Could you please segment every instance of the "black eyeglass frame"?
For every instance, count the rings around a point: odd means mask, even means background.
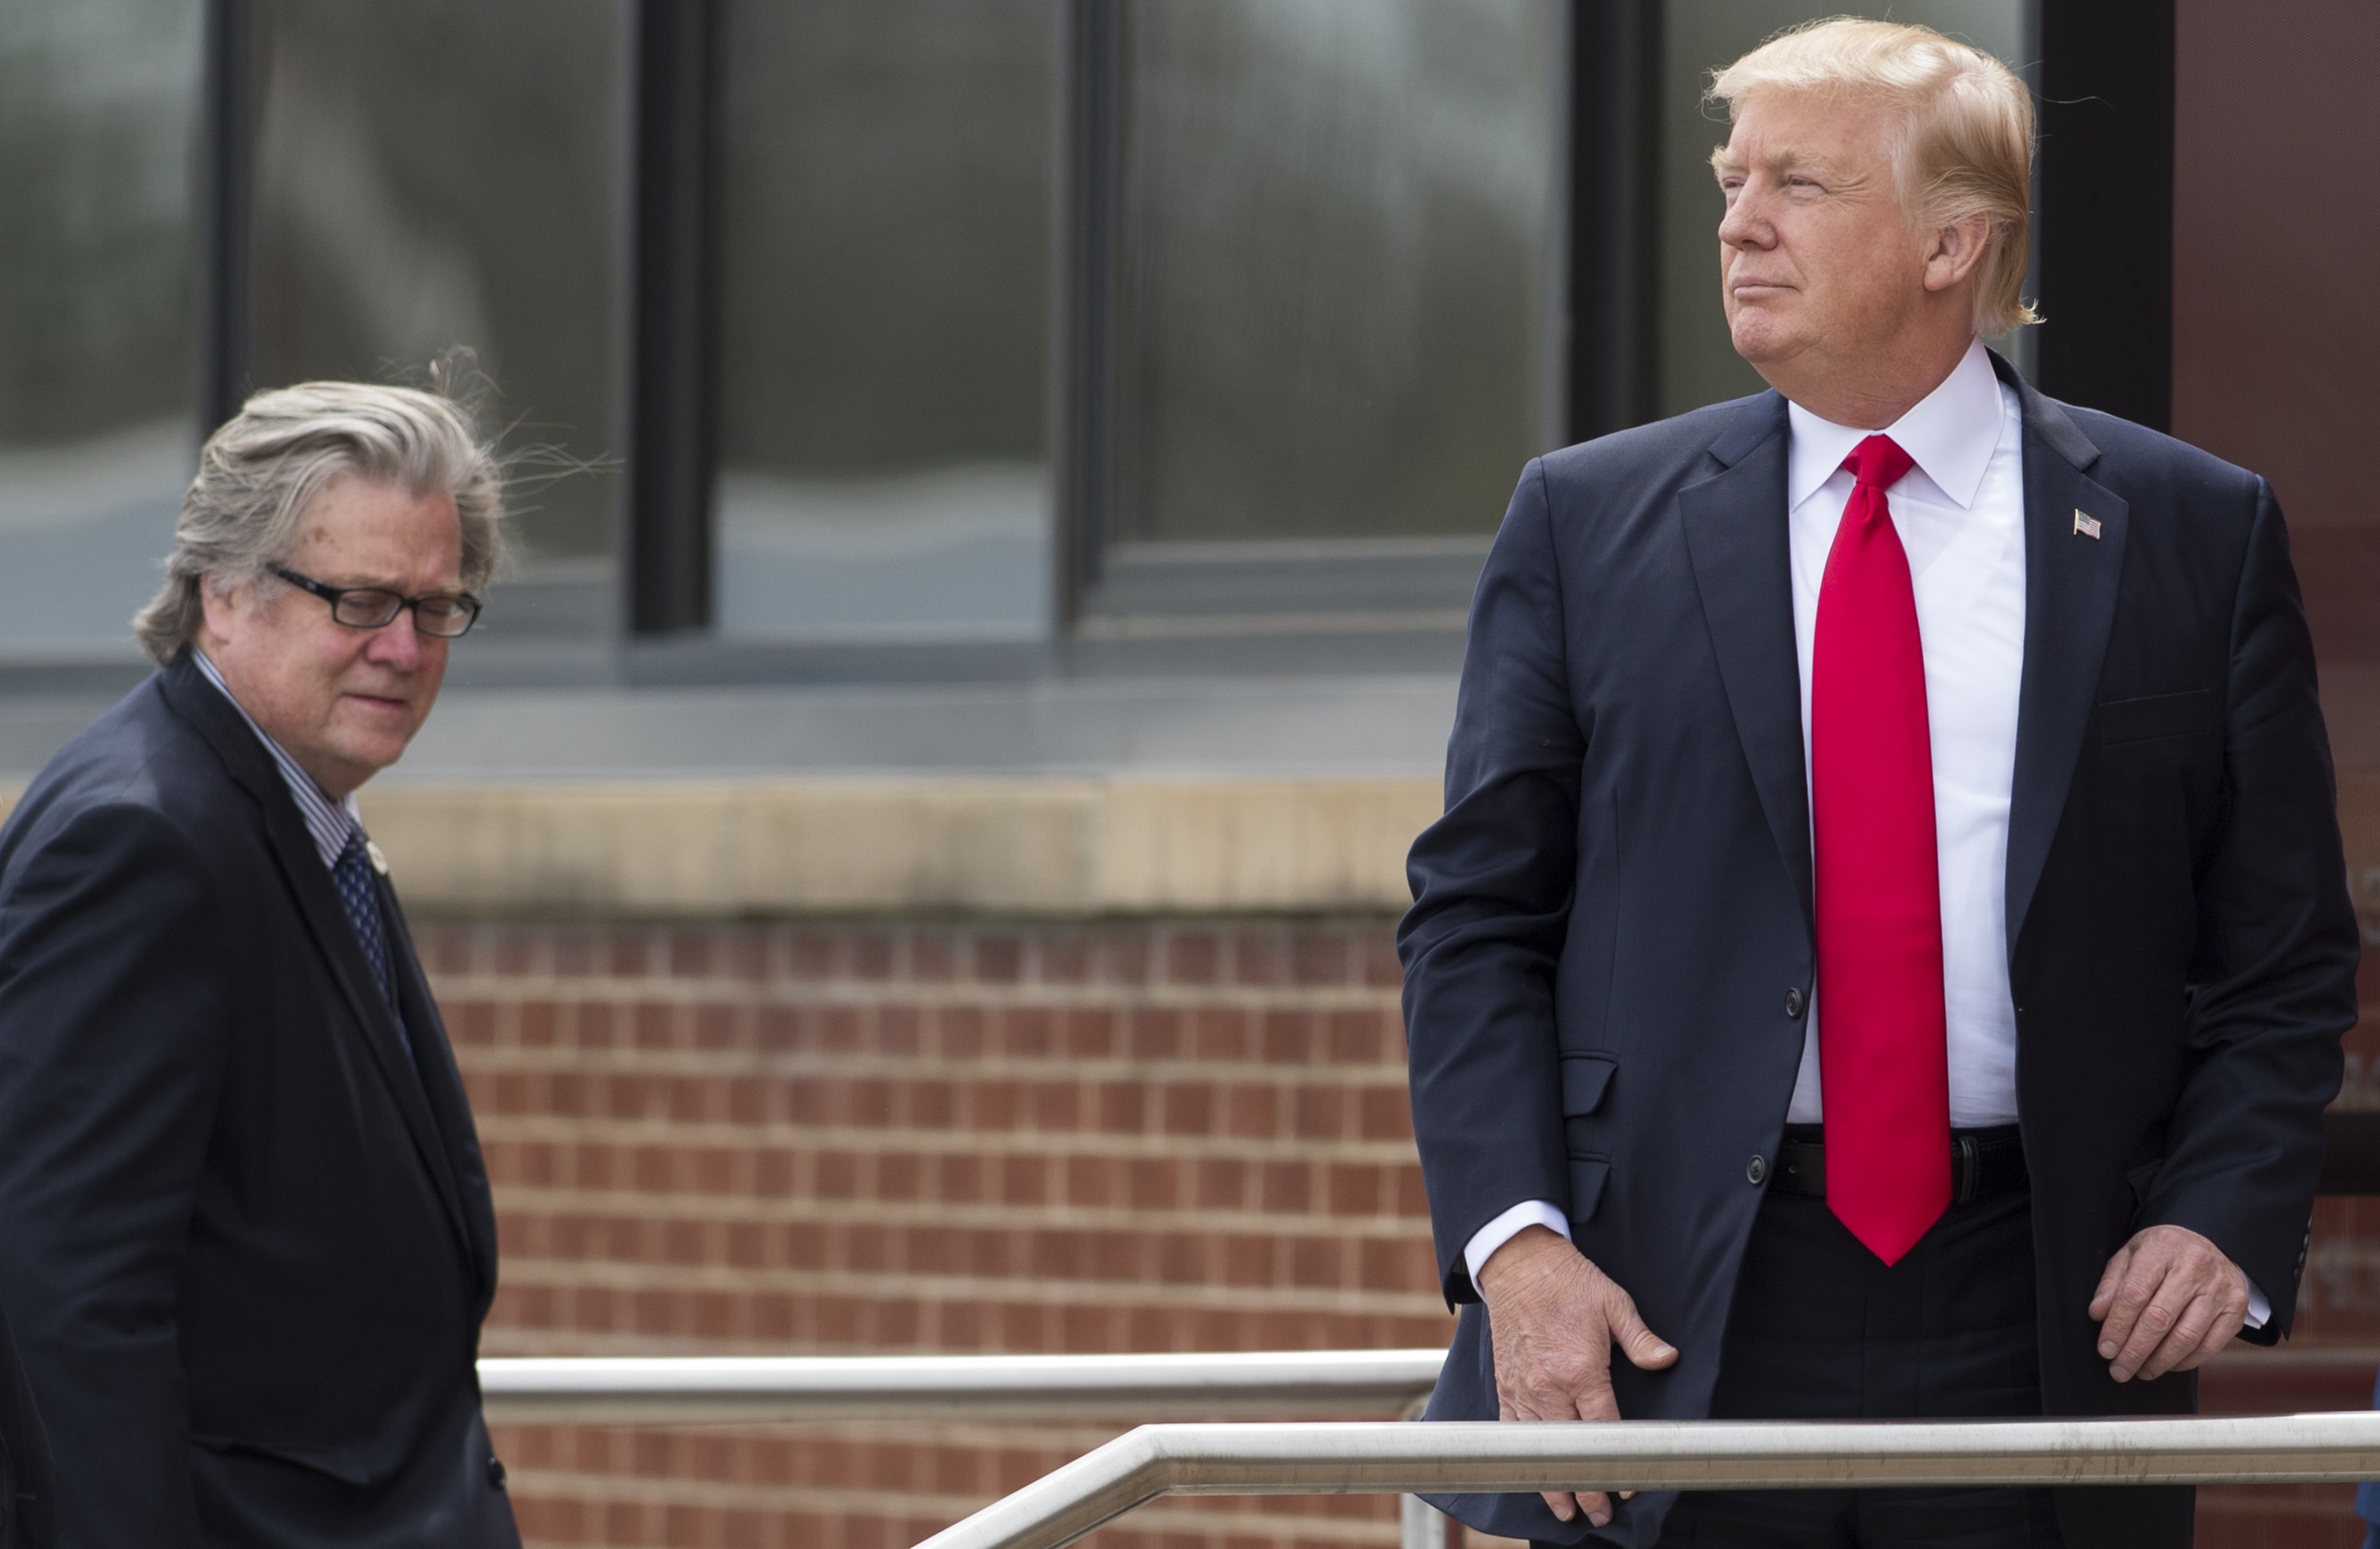
[[[483,606],[482,601],[470,592],[433,593],[408,597],[384,587],[334,587],[275,563],[267,567],[274,576],[324,600],[330,606],[334,621],[346,628],[364,629],[383,628],[407,610],[412,610],[416,632],[432,639],[458,639],[470,632]],[[466,610],[462,628],[448,634],[424,627],[419,605],[433,602],[461,604]],[[345,597],[367,594],[394,601],[386,615],[375,622],[366,623],[341,616],[340,608]]]

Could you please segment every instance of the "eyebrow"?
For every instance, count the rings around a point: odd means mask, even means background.
[[[1814,171],[1828,181],[1843,181],[1846,176],[1822,156],[1788,145],[1765,152],[1757,160],[1762,168],[1774,172]],[[1709,164],[1715,175],[1720,176],[1746,170],[1746,164],[1731,155],[1729,147],[1723,144],[1712,151]]]

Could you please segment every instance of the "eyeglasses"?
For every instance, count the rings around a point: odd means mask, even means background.
[[[279,565],[268,567],[279,578],[328,602],[335,622],[358,629],[376,629],[389,625],[406,609],[413,610],[415,629],[423,635],[444,639],[461,638],[472,628],[483,604],[468,592],[409,597],[387,589],[334,587]]]

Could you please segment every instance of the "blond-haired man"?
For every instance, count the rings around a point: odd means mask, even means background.
[[[2038,396],[1979,336],[2023,323],[2030,100],[1998,60],[1924,29],[1840,19],[1783,35],[1718,74],[1721,295],[1736,347],[1775,390],[1550,455],[1526,469],[1478,588],[1441,819],[1413,848],[1415,902],[1402,929],[1414,1111],[1448,1296],[1464,1313],[1433,1418],[1879,1418],[2182,1412],[2195,1407],[2194,1368],[2235,1336],[2270,1342],[2289,1327],[2358,958],[2310,647],[2277,507],[2265,481],[2148,431]],[[2176,1546],[2190,1542],[2190,1492],[1977,1490],[1458,1497],[1443,1504],[1476,1527],[1545,1543]]]

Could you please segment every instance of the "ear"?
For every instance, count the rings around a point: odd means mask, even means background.
[[[1989,216],[1979,213],[1934,229],[1926,252],[1925,286],[1931,292],[1948,291],[1966,282],[1977,272],[1986,250],[1991,229]]]
[[[237,628],[239,618],[250,609],[255,591],[254,582],[244,582],[229,587],[221,586],[214,576],[204,576],[198,581],[202,611],[204,634],[207,639],[219,641],[228,640]]]

